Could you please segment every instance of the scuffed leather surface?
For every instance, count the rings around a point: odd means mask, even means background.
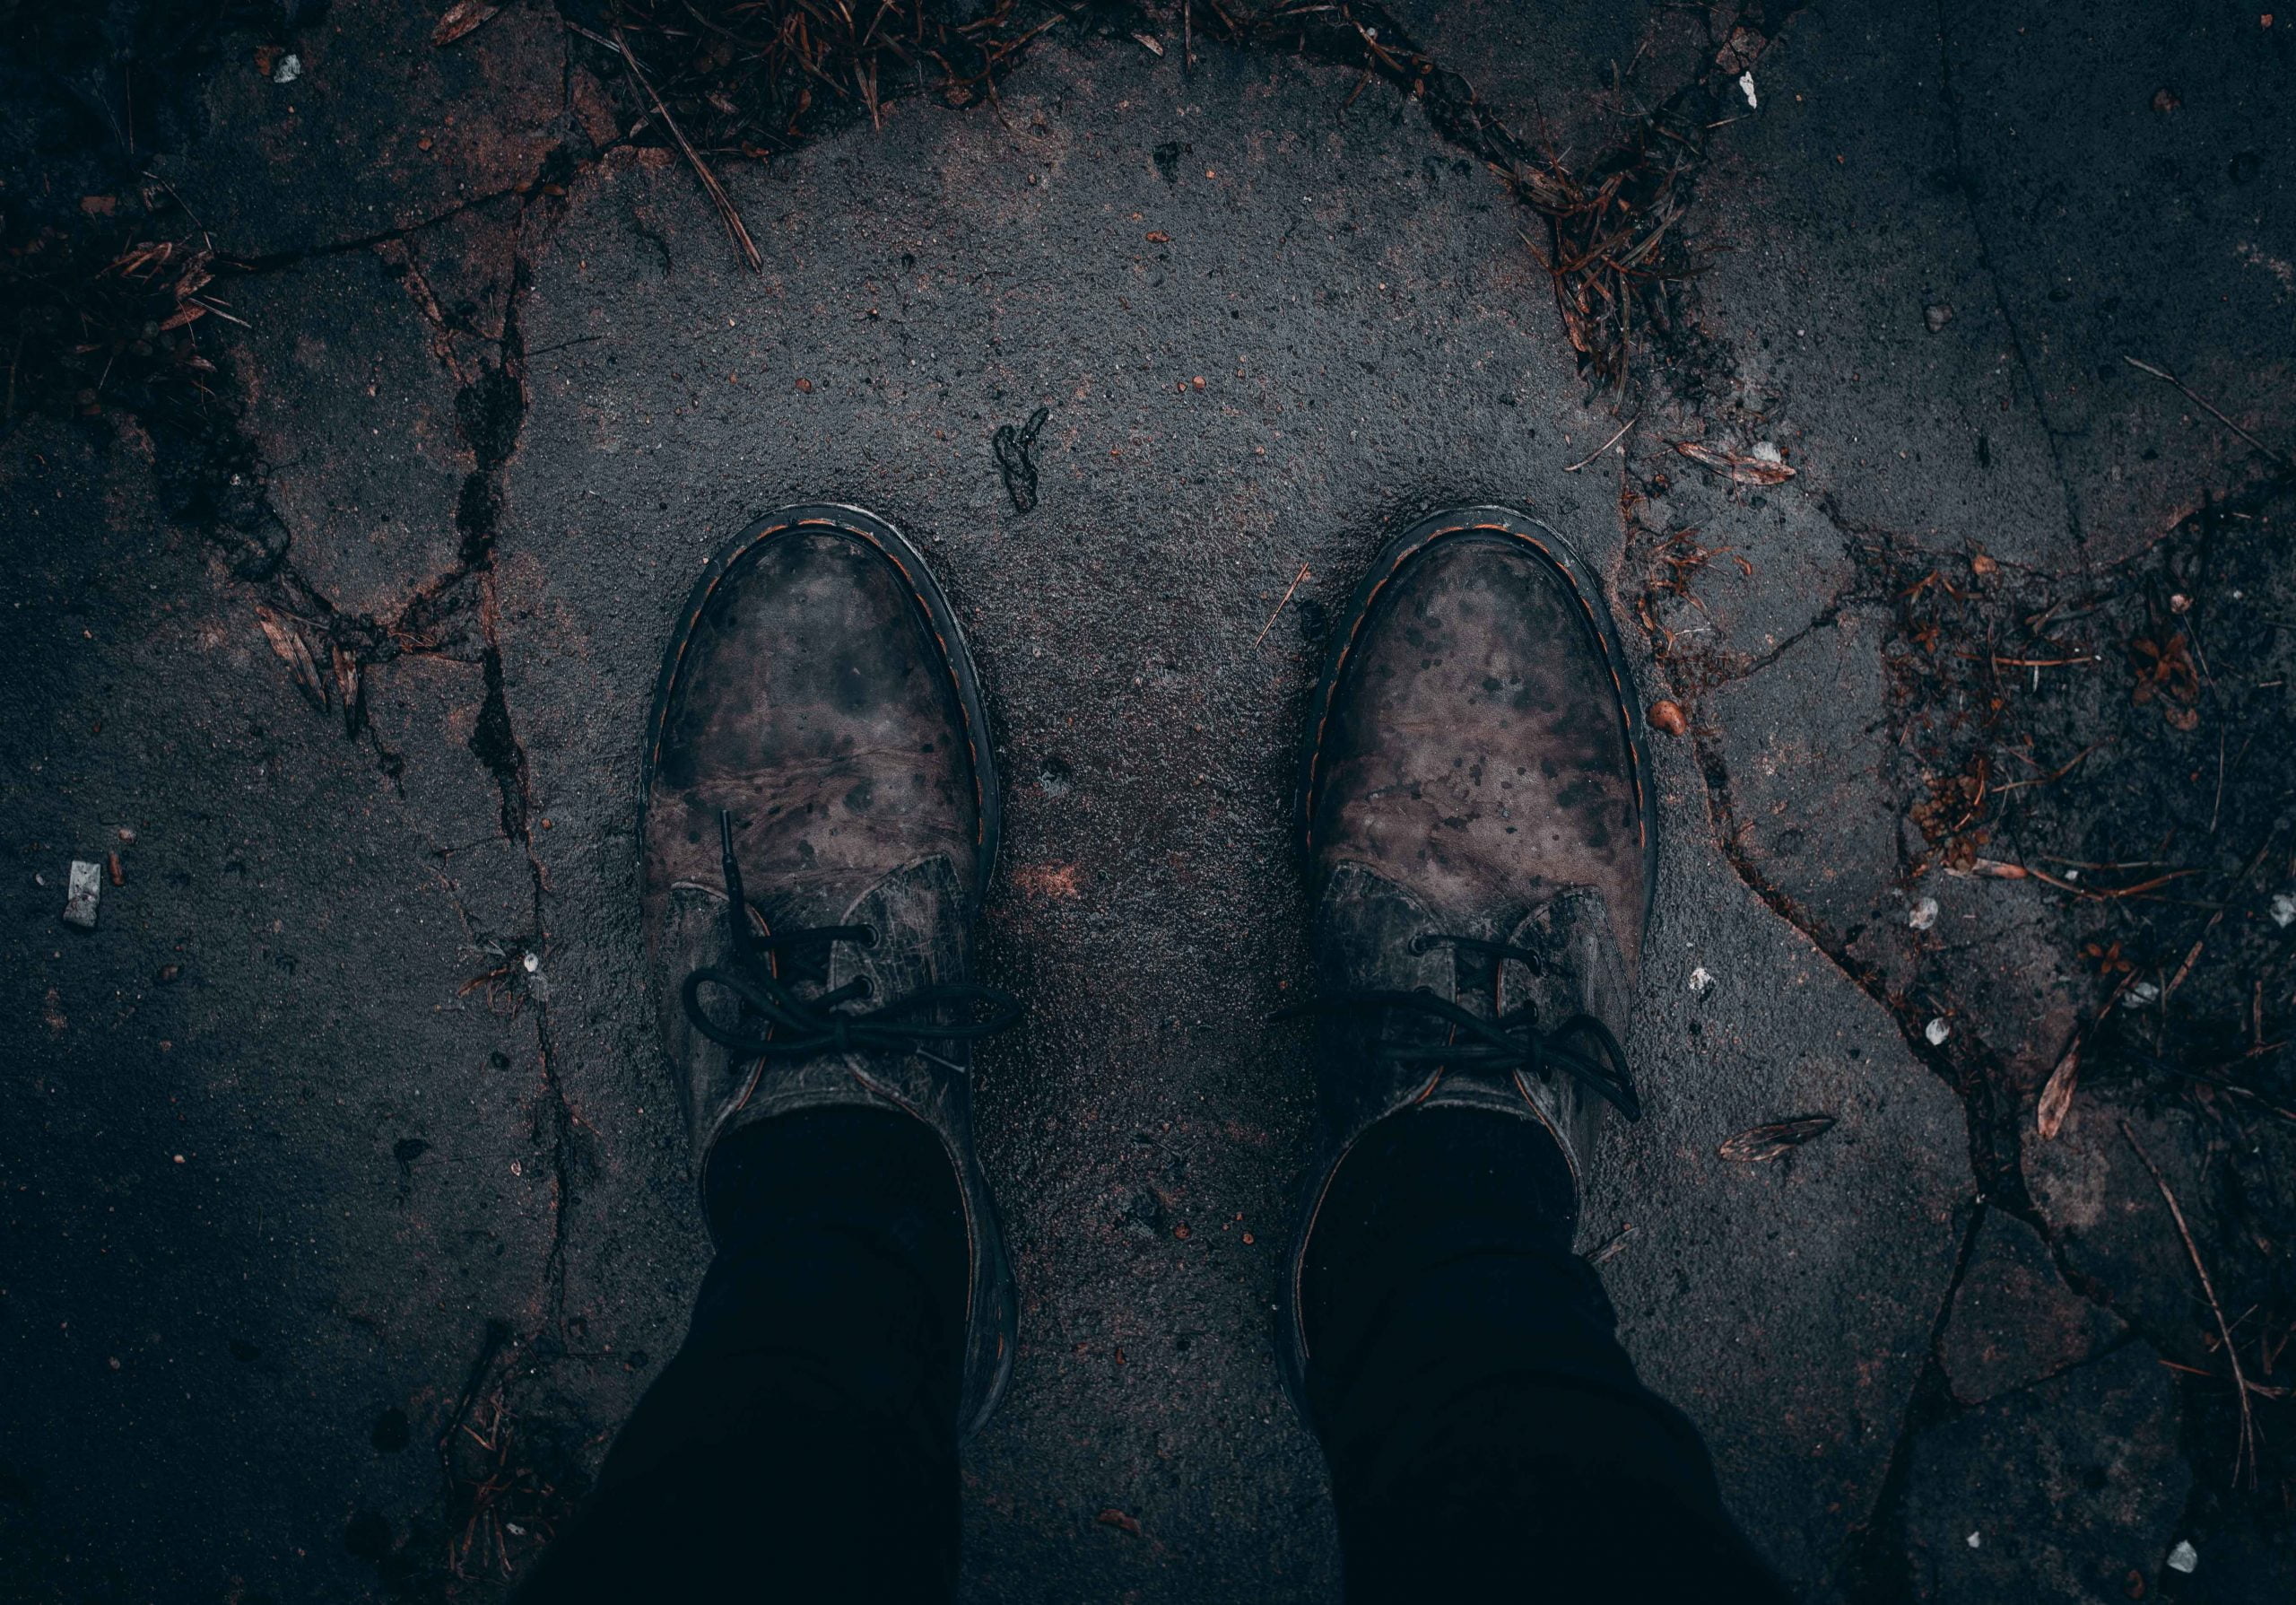
[[[1584,889],[1564,892],[1522,920],[1505,938],[1510,945],[1541,955],[1540,973],[1510,958],[1497,967],[1498,1008],[1503,1014],[1531,1004],[1541,1029],[1551,1031],[1580,1012],[1598,1019],[1623,1042],[1631,993],[1624,962],[1604,899]],[[1516,1086],[1558,1138],[1575,1178],[1581,1178],[1606,1101],[1568,1072],[1534,1074],[1518,1069]],[[1593,1056],[1597,1050],[1582,1034],[1569,1044]]]
[[[1614,681],[1591,633],[1581,603],[1561,575],[1513,537],[1469,534],[1441,538],[1404,564],[1375,601],[1356,635],[1322,732],[1309,830],[1320,876],[1350,860],[1381,868],[1446,920],[1510,922],[1562,887],[1596,887],[1617,914],[1624,951],[1638,953],[1646,892],[1639,805]]]
[[[856,537],[804,528],[769,536],[729,568],[672,650],[681,655],[657,731],[645,805],[642,899],[651,988],[693,1138],[697,1175],[727,1131],[801,1108],[857,1103],[900,1108],[927,1122],[941,1138],[960,1180],[972,1253],[964,1423],[976,1426],[994,1402],[1011,1364],[1017,1304],[992,1202],[970,1139],[970,1052],[964,1043],[936,1044],[928,1053],[828,1052],[800,1060],[737,1061],[691,1025],[681,1001],[685,976],[731,958],[718,814],[730,810],[745,895],[762,930],[865,924],[878,939],[829,944],[825,980],[794,983],[806,996],[865,976],[871,993],[846,1007],[868,1010],[926,984],[971,980],[972,925],[978,901],[978,791],[963,712],[926,615],[891,562]],[[734,1021],[731,999],[705,990],[704,1003]]]
[[[967,900],[978,901],[974,866],[979,811],[962,715],[941,648],[900,572],[871,545],[835,532],[799,528],[764,539],[725,574],[687,630],[676,679],[660,724],[647,803],[646,883],[650,898],[681,879],[718,880],[718,809],[734,812],[739,858],[752,891],[773,919],[816,921],[886,871],[940,850],[948,855]]]

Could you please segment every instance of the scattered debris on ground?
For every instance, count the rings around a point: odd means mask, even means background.
[[[2296,1235],[2296,1070],[2285,1051],[2296,1025],[2296,941],[2274,901],[2296,895],[2296,751],[2284,737],[2296,675],[2296,565],[2287,543],[2296,484],[2286,475],[2229,502],[2214,502],[2117,568],[2055,575],[2006,564],[1979,551],[1950,555],[1866,536],[1855,543],[1856,577],[1812,629],[1835,632],[1837,617],[1883,620],[1885,741],[1879,775],[1900,813],[1897,852],[1861,899],[1785,846],[1794,832],[1830,840],[1773,780],[1751,794],[1709,729],[1695,737],[1739,871],[1889,1008],[1969,1106],[1973,1158],[1986,1193],[2039,1234],[2057,1292],[2031,1299],[2016,1321],[2078,1324],[2065,1298],[2144,1334],[2181,1401],[2199,1492],[2222,1522],[2262,1521],[2296,1495],[2296,1278],[2283,1245]],[[1690,528],[1650,536],[1643,618],[1676,693],[1695,705],[1742,682],[1748,666],[1705,634],[1658,627],[1694,600],[1709,553]],[[1975,1557],[1912,1531],[1920,1597],[1955,1597],[1943,1579]],[[1941,1381],[1929,1389],[1924,1454],[1947,1440],[1958,1409]],[[1950,1321],[1944,1339],[1958,1394],[1975,1364]],[[1929,1497],[1917,1486],[1902,1518],[1918,1529]],[[2148,1578],[2160,1557],[2129,1559]]]

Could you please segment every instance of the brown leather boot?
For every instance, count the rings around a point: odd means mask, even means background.
[[[1552,530],[1516,510],[1475,507],[1439,514],[1409,529],[1382,551],[1335,629],[1328,663],[1310,702],[1300,788],[1300,826],[1311,889],[1318,998],[1296,1012],[1316,1016],[1320,1137],[1306,1212],[1285,1281],[1283,1352],[1296,1399],[1309,1351],[1298,1297],[1307,1242],[1337,1165],[1373,1123],[1418,1107],[1468,1106],[1543,1125],[1579,1179],[1605,1104],[1639,1113],[1620,1042],[1657,873],[1642,724],[1615,630],[1591,572]]]
[[[998,844],[998,789],[977,679],[953,614],[918,554],[890,524],[856,508],[807,505],[780,510],[746,529],[709,563],[679,615],[658,684],[642,773],[641,917],[667,1052],[678,1073],[704,1189],[710,1156],[728,1132],[796,1110],[856,1104],[907,1112],[938,1133],[960,1182],[970,1252],[962,1431],[984,1422],[1010,1374],[1017,1323],[1014,1287],[970,1127],[970,1044],[1018,1018],[1014,999],[972,981],[973,929]]]

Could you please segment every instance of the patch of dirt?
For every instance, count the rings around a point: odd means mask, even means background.
[[[2225,1522],[2259,1521],[2296,1503],[2296,1190],[2275,1166],[2296,1103],[2296,475],[2209,505],[2146,551],[2114,568],[2058,575],[2016,568],[1973,548],[1952,558],[1853,532],[1855,576],[1813,630],[1851,615],[1880,621],[1883,690],[1872,775],[1897,815],[1894,863],[1848,867],[1822,777],[1731,772],[1750,746],[1718,728],[1750,674],[1813,673],[1809,665],[1748,664],[1653,626],[1652,644],[1685,702],[1726,848],[1743,877],[1893,1013],[1909,1044],[1963,1095],[1980,1188],[2043,1231],[2069,1284],[2128,1319],[2165,1353],[2205,1358],[2205,1372],[2182,1375],[2197,1498]],[[2125,1167],[2143,1191],[2110,1207],[2142,1211],[2163,1241],[2151,1274],[2172,1285],[2134,1291],[2098,1284],[2026,1183],[2028,1157],[2083,1107],[2193,1135],[2168,1164],[2249,1383],[2261,1455],[2234,1481],[2239,1419],[2214,1313],[2144,1168]],[[1640,531],[1647,621],[1678,615],[1710,565],[1732,560],[1690,531]],[[1844,895],[1842,874],[1863,868],[1873,893]],[[2160,1330],[2161,1310],[2187,1312],[2187,1330]],[[1814,711],[1835,692],[1813,680],[1805,691]],[[1788,853],[1777,843],[1803,836],[1814,850]]]
[[[1700,71],[1628,120],[1623,136],[1584,163],[1569,162],[1546,134],[1510,130],[1463,77],[1422,49],[1393,15],[1371,0],[1204,1],[1157,7],[1106,0],[1069,6],[898,0],[858,10],[822,0],[611,0],[593,23],[569,19],[600,83],[612,84],[630,137],[681,150],[753,269],[760,258],[711,168],[722,160],[765,160],[861,117],[877,123],[889,100],[930,92],[952,106],[998,105],[998,80],[1038,38],[1065,23],[1082,36],[1120,39],[1192,64],[1198,40],[1313,56],[1359,74],[1343,112],[1376,76],[1420,102],[1439,135],[1487,167],[1535,221],[1524,243],[1551,278],[1561,324],[1590,389],[1623,411],[1641,408],[1646,379],[1667,399],[1696,405],[1732,366],[1697,323],[1694,283],[1699,266],[1688,220],[1713,128],[1722,126],[1737,76],[1751,70],[1796,7],[1781,4],[1695,4],[1667,8],[1665,25],[1696,35]],[[1637,353],[1649,353],[1648,373],[1636,371]]]
[[[344,1529],[344,1542],[351,1553],[371,1563],[385,1593],[394,1598],[448,1602],[508,1598],[511,1583],[560,1531],[593,1487],[591,1470],[603,1455],[613,1426],[592,1421],[576,1390],[561,1385],[561,1372],[601,1364],[645,1365],[647,1356],[619,1356],[569,1348],[583,1339],[578,1320],[567,1333],[518,1336],[503,1322],[490,1322],[485,1340],[434,1443],[440,1479],[433,1502],[404,1522],[374,1509],[354,1513]]]
[[[284,553],[285,535],[263,498],[259,470],[239,432],[240,397],[230,358],[231,267],[174,192],[145,171],[152,152],[187,136],[194,89],[231,20],[256,8],[184,0],[61,8],[9,3],[0,13],[0,95],[12,109],[0,152],[0,360],[6,362],[0,440],[34,413],[120,426],[153,457],[170,514],[213,529],[234,568],[245,578],[269,578]]]

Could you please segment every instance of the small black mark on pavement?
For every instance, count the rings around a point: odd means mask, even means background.
[[[1018,513],[1024,514],[1035,508],[1038,499],[1038,473],[1031,454],[1037,435],[1048,418],[1049,407],[1040,406],[1019,430],[1010,423],[999,427],[993,437],[994,451],[1008,493]]]

